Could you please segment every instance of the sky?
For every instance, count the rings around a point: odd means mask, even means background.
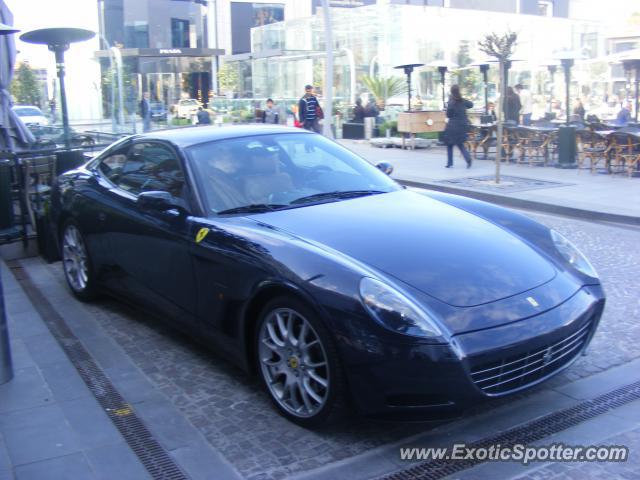
[[[94,31],[98,31],[97,0],[4,0],[14,15],[14,25],[23,32],[39,28],[59,26],[86,28]],[[570,0],[577,6],[581,16],[592,19],[603,20],[607,23],[614,25],[620,22],[621,18],[625,18],[634,9],[640,11],[640,0]],[[18,40],[18,49],[23,53],[18,59],[27,59],[35,66],[47,67],[50,54],[45,47],[28,45]],[[89,53],[97,50],[98,41],[96,39],[83,45],[74,45],[70,54],[79,50]],[[607,8],[602,8],[605,3]]]
[[[4,0],[14,16],[14,26],[22,31],[17,36],[16,42],[19,53],[19,59],[28,59],[30,63],[37,67],[47,67],[53,60],[53,54],[44,46],[27,44],[19,40],[20,34],[31,30],[48,27],[76,27],[97,31],[98,24],[97,13],[97,0]],[[98,44],[95,40],[86,43],[89,45],[73,45],[69,53],[72,56],[80,51],[85,52],[98,50]]]

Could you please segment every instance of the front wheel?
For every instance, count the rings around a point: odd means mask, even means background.
[[[341,416],[344,411],[344,378],[333,342],[324,326],[307,306],[293,297],[281,297],[268,303],[262,311],[257,332],[257,360],[261,378],[272,400],[280,412],[290,420],[304,427],[317,427]]]
[[[62,250],[62,261],[66,280],[73,294],[79,299],[84,301],[93,300],[96,296],[95,282],[93,276],[89,254],[82,234],[75,223],[70,222],[65,225],[63,230],[61,242]]]

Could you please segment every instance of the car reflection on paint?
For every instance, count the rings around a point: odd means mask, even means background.
[[[424,413],[460,408],[484,399],[506,395],[531,387],[568,367],[587,347],[598,325],[605,299],[597,274],[586,258],[562,235],[517,213],[471,199],[438,193],[409,191],[345,148],[317,134],[281,126],[180,129],[134,136],[115,143],[91,162],[58,178],[52,197],[52,220],[58,233],[65,275],[73,294],[86,301],[103,291],[138,302],[212,347],[218,354],[258,375],[278,411],[296,423],[313,428],[352,410],[367,414]]]

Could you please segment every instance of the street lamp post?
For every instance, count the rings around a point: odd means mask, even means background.
[[[65,147],[70,148],[70,135],[65,83],[65,71],[64,52],[69,49],[71,43],[89,40],[95,36],[95,32],[83,29],[75,28],[46,28],[31,31],[25,33],[20,36],[21,40],[28,43],[47,45],[49,50],[54,52],[55,56],[57,75],[59,79],[60,87],[60,94],[64,136]]]

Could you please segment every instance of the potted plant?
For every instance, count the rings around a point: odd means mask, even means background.
[[[370,92],[376,99],[376,103],[379,110],[384,110],[388,99],[406,92],[406,84],[404,79],[399,77],[375,77],[365,76],[362,80],[365,85]]]

